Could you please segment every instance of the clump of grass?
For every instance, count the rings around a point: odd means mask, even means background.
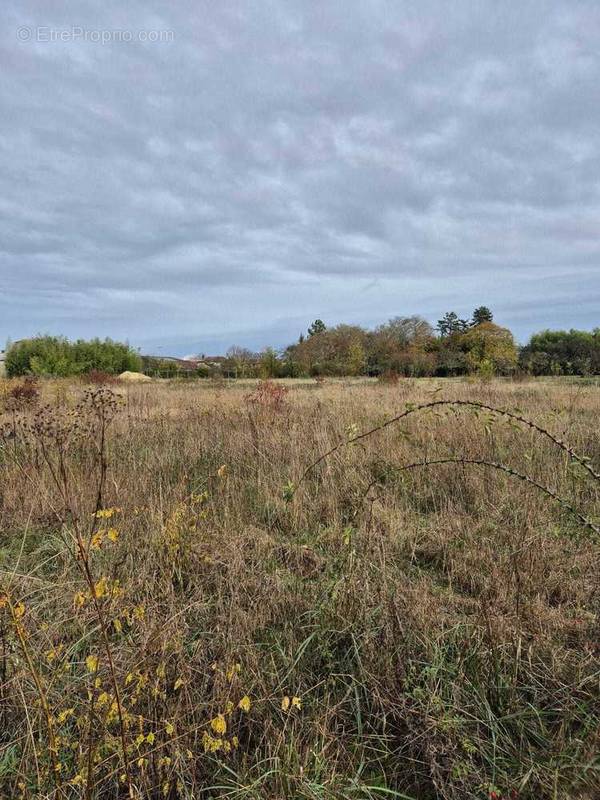
[[[280,394],[277,382],[259,385],[248,398],[247,386],[175,384],[87,389],[74,384],[59,394],[42,381],[40,403],[6,411],[0,443],[0,795],[15,798],[312,798],[594,798],[600,791],[597,756],[599,727],[597,539],[571,511],[597,526],[600,443],[595,432],[599,401],[594,389],[556,385],[452,382],[452,404],[440,398],[435,382],[413,381],[402,389],[409,406],[398,411],[398,389],[375,383],[348,384],[331,380],[316,393],[309,386]],[[549,488],[562,503],[550,504],[536,486]]]

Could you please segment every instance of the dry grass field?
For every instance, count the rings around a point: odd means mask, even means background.
[[[593,800],[600,797],[599,586],[600,465],[599,388],[548,381],[528,383],[403,380],[393,386],[358,380],[274,384],[194,382],[87,388],[74,382],[42,382],[39,397],[18,394],[6,380],[0,393],[0,797],[5,798],[305,799],[380,798],[517,798]],[[433,404],[442,400],[469,401],[513,412],[513,418],[478,406]],[[367,436],[361,434],[404,412],[404,417]],[[306,468],[341,442],[311,470]]]

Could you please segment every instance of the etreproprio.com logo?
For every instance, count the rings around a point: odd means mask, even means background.
[[[19,42],[52,43],[85,42],[101,44],[139,42],[174,42],[174,31],[166,29],[92,29],[79,26],[73,26],[66,28],[54,28],[50,26],[20,26],[16,32],[16,37]]]

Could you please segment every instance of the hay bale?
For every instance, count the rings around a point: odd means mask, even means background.
[[[152,381],[152,377],[140,373],[129,371],[125,371],[119,375],[119,379],[122,381],[134,383],[148,382]]]

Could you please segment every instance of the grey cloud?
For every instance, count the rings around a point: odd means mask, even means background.
[[[540,326],[599,324],[590,305],[600,278],[598,232],[600,162],[597,142],[600,10],[595,2],[458,3],[385,1],[310,4],[298,0],[212,4],[191,2],[68,3],[28,0],[7,10],[0,46],[0,101],[4,110],[0,122],[0,339],[47,330],[82,336],[110,334],[149,344],[161,337],[180,353],[210,343],[256,342],[271,334],[280,345],[316,316],[371,324],[395,313],[424,313],[434,320],[452,305],[464,314],[482,301],[496,308],[499,320],[513,326],[521,338]],[[19,42],[16,34],[20,26],[133,31],[134,42]],[[139,30],[172,30],[173,42],[139,42],[134,37]]]

